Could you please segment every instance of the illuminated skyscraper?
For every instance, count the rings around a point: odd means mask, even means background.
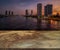
[[[51,16],[52,15],[53,5],[51,4],[49,4],[44,7],[44,12],[45,16]]]

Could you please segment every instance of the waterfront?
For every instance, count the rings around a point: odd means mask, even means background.
[[[8,16],[10,17],[6,17],[0,18],[0,30],[12,29],[11,30],[13,29],[14,31],[14,29],[19,30],[36,30],[38,26],[37,25],[37,19],[36,18],[28,17],[26,20],[26,17],[20,16]],[[43,20],[45,19],[41,20],[39,27],[41,27],[38,29],[43,30],[47,30],[45,29],[50,30],[56,30],[54,29],[59,30],[60,30],[60,21],[54,20]]]

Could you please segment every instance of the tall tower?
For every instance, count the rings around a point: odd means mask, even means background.
[[[5,14],[5,15],[9,15],[6,13],[8,13],[6,9]]]
[[[25,14],[27,18],[29,14],[27,9],[26,8],[25,13]]]
[[[33,14],[33,10],[31,10],[31,17]]]
[[[41,27],[41,22],[40,18],[42,17],[42,5],[43,4],[39,3],[37,5],[37,17],[38,15],[37,20],[37,29],[40,29]]]
[[[43,4],[39,3],[37,5],[37,13],[38,17],[41,17],[42,15],[42,5]]]
[[[9,15],[12,15],[10,13],[12,12],[9,11]]]
[[[29,13],[27,8],[25,11],[26,22],[25,20],[25,29],[28,29],[28,19]]]
[[[13,11],[12,10],[11,15],[13,15]]]
[[[44,9],[45,11],[44,12],[45,16],[52,16],[53,10],[53,5],[51,4],[47,4],[49,5],[46,5]]]

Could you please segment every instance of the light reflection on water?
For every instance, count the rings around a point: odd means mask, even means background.
[[[50,23],[51,27],[51,28],[58,29],[60,29],[60,21],[57,21],[51,20],[51,25]]]
[[[8,17],[0,18],[0,29],[36,29],[37,27],[37,20],[38,19],[34,18],[29,17],[27,20],[26,17],[15,16],[13,17]],[[48,20],[41,20],[40,27],[42,29],[48,29],[46,28],[50,29],[48,28],[53,29],[60,29],[60,21]]]

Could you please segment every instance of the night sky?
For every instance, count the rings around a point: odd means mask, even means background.
[[[35,15],[36,13],[37,9],[36,11],[37,5],[37,3],[42,3],[44,7],[46,4],[53,4],[53,11],[54,15],[56,12],[60,12],[60,0],[0,0],[0,13],[2,13],[3,14],[5,10],[8,10],[13,11],[17,14],[21,15],[25,13],[25,9],[29,9],[30,12],[31,8],[34,12]],[[44,10],[43,9],[43,11],[44,11]]]

